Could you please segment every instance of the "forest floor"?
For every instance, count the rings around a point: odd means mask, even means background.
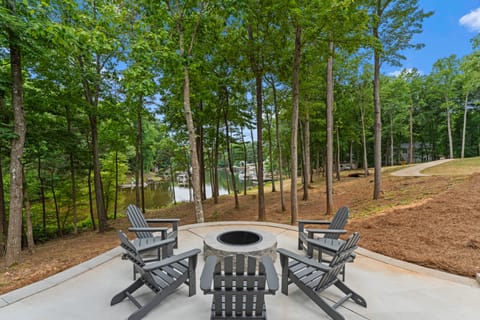
[[[388,171],[383,174],[381,199],[372,200],[373,190],[373,175],[365,177],[348,177],[345,172],[341,180],[334,183],[334,203],[336,207],[348,206],[352,214],[347,227],[348,232],[359,231],[361,236],[360,246],[373,251],[402,260],[464,276],[473,277],[480,272],[480,172],[471,175],[452,176],[397,177],[389,175]],[[22,263],[8,268],[0,267],[0,294],[7,292],[45,278],[96,256],[119,245],[116,233],[118,229],[127,230],[129,224],[125,216],[109,222],[110,230],[101,234],[92,230],[37,245],[34,253],[22,252]],[[220,221],[254,221],[258,219],[256,195],[253,190],[245,195],[239,195],[239,208],[235,209],[234,196],[221,196],[217,205],[211,199],[204,202],[205,222]],[[298,188],[299,208],[299,219],[331,219],[331,216],[325,215],[325,183],[323,178],[316,176],[308,191],[308,201],[302,201],[303,190]],[[278,182],[276,186],[276,192],[271,192],[271,186],[265,186],[266,221],[290,224],[290,183],[285,181],[284,200],[286,211],[282,211]],[[193,203],[183,203],[178,205],[146,213],[150,217],[180,217],[182,225],[194,223]],[[0,266],[5,262],[0,257]]]

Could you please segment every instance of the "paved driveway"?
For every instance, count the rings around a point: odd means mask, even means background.
[[[426,174],[420,173],[424,170],[431,167],[442,164],[446,162],[451,161],[451,159],[446,159],[444,160],[440,160],[423,163],[418,164],[401,169],[391,173],[391,175],[396,176],[429,176]]]

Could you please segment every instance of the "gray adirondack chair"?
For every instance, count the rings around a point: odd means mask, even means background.
[[[285,249],[276,249],[280,256],[280,262],[282,267],[281,288],[282,293],[288,296],[288,285],[294,283],[317,305],[334,320],[344,320],[344,317],[336,309],[347,301],[351,299],[360,306],[367,307],[365,299],[351,289],[343,282],[338,277],[345,264],[348,260],[350,256],[357,247],[359,237],[359,233],[353,233],[341,246],[331,261],[329,265],[322,263],[311,257],[299,255]],[[321,295],[322,292],[333,286],[340,290],[345,295],[333,304],[328,303]]]
[[[170,238],[174,239],[174,248],[178,248],[178,229],[179,219],[146,219],[140,208],[132,204],[127,207],[127,215],[130,222],[132,226],[128,230],[135,233],[138,238],[151,238],[155,237],[154,232],[161,232],[161,239],[166,239]],[[171,229],[164,227],[153,227],[149,225],[150,223],[171,224]]]
[[[338,239],[321,238],[317,239],[307,239],[307,256],[312,257],[316,257],[318,261],[326,263],[330,263],[335,256],[342,248],[346,240]],[[352,251],[346,262],[353,262],[356,256]],[[342,280],[345,281],[345,264],[341,270]]]
[[[151,262],[145,262],[142,256],[135,246],[126,237],[124,233],[120,231],[122,246],[125,250],[125,256],[132,261],[140,277],[129,286],[114,296],[111,301],[112,306],[128,298],[138,309],[127,318],[130,320],[138,320],[142,318],[165,298],[181,285],[184,283],[189,286],[189,296],[196,295],[196,276],[195,271],[197,263],[198,254],[200,253],[200,249],[193,249],[183,253],[167,257],[159,261]],[[144,285],[152,290],[154,294],[149,301],[142,305],[133,295],[136,290],[144,286]],[[167,239],[166,241],[172,244],[173,239]],[[145,298],[145,294],[141,293],[143,301]]]
[[[266,294],[274,294],[278,289],[279,284],[277,275],[271,257],[265,256],[258,260],[254,257],[239,254],[234,257],[230,256],[224,258],[223,262],[215,256],[209,256],[206,261],[200,280],[200,287],[204,293],[213,295],[211,311],[211,319],[266,319],[266,307],[264,298]]]
[[[128,259],[138,265],[142,266],[146,263],[154,261],[159,261],[162,259],[173,255],[173,248],[175,240],[170,238],[164,240],[160,237],[142,238],[137,238],[131,241],[128,238],[120,229],[117,234],[120,240],[120,245],[126,252],[122,255],[122,259]],[[133,278],[135,281],[137,270],[134,264],[133,269]],[[139,259],[133,259],[131,258],[137,254],[139,255]]]
[[[336,213],[331,221],[323,220],[298,220],[298,250],[308,250],[307,239],[311,239],[318,238],[318,235],[323,235],[323,238],[332,239],[338,239],[341,234],[345,234],[346,232],[344,228],[347,222],[349,214],[349,209],[346,207],[341,207]],[[329,228],[317,229],[319,228],[305,228],[306,225],[324,225]],[[311,252],[306,251],[308,255],[311,256]]]

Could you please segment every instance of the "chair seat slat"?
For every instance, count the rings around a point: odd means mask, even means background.
[[[227,257],[222,261],[215,259],[211,261],[207,259],[206,265],[202,274],[201,283],[209,283],[204,280],[210,277],[211,282],[210,286],[204,285],[201,286],[205,294],[213,294],[212,305],[212,319],[266,319],[266,313],[265,302],[264,298],[265,294],[274,294],[276,289],[267,288],[266,282],[267,277],[278,277],[273,266],[273,261],[269,258],[263,258],[261,262],[252,257],[245,257],[241,255],[237,255],[234,264],[233,256]],[[213,273],[208,275],[206,269],[213,270],[213,262],[217,261]],[[264,267],[264,263],[270,263],[268,270],[274,270],[267,274],[266,273],[267,268]],[[278,278],[277,282],[273,281],[269,282],[278,288]]]

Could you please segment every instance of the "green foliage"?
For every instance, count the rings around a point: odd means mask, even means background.
[[[300,72],[300,113],[302,119],[309,118],[311,127],[311,154],[321,159],[325,152],[325,68],[329,53],[326,45],[333,39],[335,46],[335,124],[339,131],[341,161],[349,160],[350,152],[355,160],[362,161],[362,113],[365,123],[366,147],[369,163],[373,157],[373,112],[371,50],[378,50],[383,64],[400,65],[403,50],[423,46],[412,42],[413,36],[422,30],[422,22],[432,14],[421,10],[417,0],[367,1],[338,0],[320,1],[222,1],[218,2],[172,1],[71,1],[18,1],[17,17],[0,5],[0,46],[6,49],[8,31],[13,30],[20,35],[18,41],[24,56],[24,90],[27,136],[23,159],[30,193],[36,237],[43,240],[58,234],[52,188],[55,192],[63,234],[73,231],[72,173],[76,179],[74,188],[77,192],[78,229],[90,228],[88,182],[92,166],[92,124],[98,127],[99,156],[105,197],[112,215],[117,167],[121,183],[137,169],[135,157],[138,135],[142,137],[143,165],[147,173],[157,169],[161,172],[184,171],[190,168],[190,156],[183,103],[184,65],[189,67],[190,98],[197,137],[203,139],[205,170],[226,166],[226,125],[228,125],[234,164],[238,166],[246,158],[249,163],[255,162],[256,144],[250,137],[250,130],[256,130],[254,107],[255,87],[252,70],[254,64],[263,77],[264,124],[267,112],[271,125],[263,128],[264,141],[273,140],[273,156],[266,159],[265,168],[278,169],[278,154],[282,153],[285,167],[293,161],[290,152],[292,101],[292,67],[295,27],[302,28],[302,56]],[[479,89],[479,36],[472,38],[472,52],[461,60],[449,57],[438,61],[429,76],[406,70],[398,77],[385,76],[382,80],[384,146],[388,143],[388,133],[393,132],[397,147],[409,141],[408,113],[413,112],[413,135],[423,159],[433,159],[446,153],[446,109],[451,110],[455,153],[459,153],[465,96],[468,91],[468,113],[466,139],[466,156],[478,155],[480,138]],[[5,187],[8,191],[8,147],[14,137],[7,49],[0,51],[0,141]],[[177,3],[184,8],[183,24],[185,52],[179,51],[178,17],[174,14]],[[191,37],[195,32],[194,49],[189,52]],[[378,28],[379,39],[372,38],[373,28]],[[46,203],[44,232],[42,200]],[[279,129],[278,151],[275,132],[276,124]],[[218,160],[212,157],[218,145]],[[266,155],[269,146],[265,143],[263,147]],[[249,27],[254,39],[248,39]],[[278,109],[278,118],[274,114],[275,105]]]
[[[402,50],[411,49],[420,49],[425,45],[421,43],[412,43],[413,36],[422,32],[422,26],[423,20],[433,15],[433,12],[426,12],[418,6],[418,0],[393,0],[389,1],[375,0],[366,0],[367,8],[370,12],[371,28],[378,43],[373,43],[373,47],[380,53],[381,61],[394,66],[401,66],[401,61],[406,58],[402,55]]]

